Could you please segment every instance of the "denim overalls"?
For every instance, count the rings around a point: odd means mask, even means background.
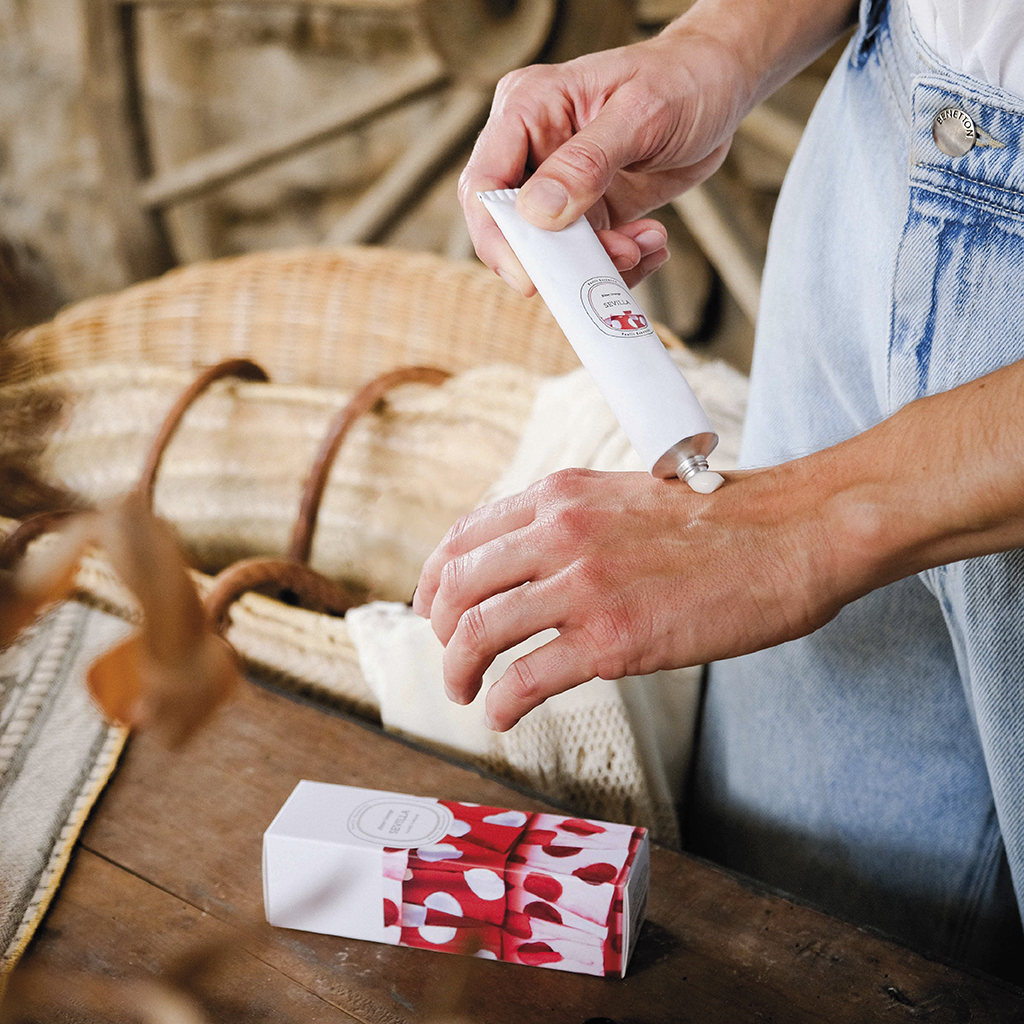
[[[691,849],[858,923],[874,926],[915,946],[1020,979],[1024,963],[1018,903],[1024,907],[1024,550],[935,568],[867,595],[812,636],[711,667],[702,717],[688,829]],[[747,466],[766,466],[834,444],[872,426],[919,397],[947,390],[1024,356],[1024,99],[953,71],[924,49],[902,1],[861,0],[861,27],[822,94],[782,189],[770,238],[742,459]],[[946,107],[965,111],[978,127],[978,142],[964,155],[949,157],[933,141],[933,121]],[[950,472],[956,472],[955,439],[939,430],[934,445],[950,450]]]

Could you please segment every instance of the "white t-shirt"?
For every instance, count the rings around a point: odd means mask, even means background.
[[[1024,97],[1024,0],[906,0],[913,22],[926,43],[948,66]]]

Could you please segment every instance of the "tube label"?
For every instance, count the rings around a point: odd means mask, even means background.
[[[593,322],[603,333],[620,338],[633,338],[654,335],[654,329],[636,302],[620,281],[610,277],[601,276],[588,279],[581,288],[581,299],[585,309]]]

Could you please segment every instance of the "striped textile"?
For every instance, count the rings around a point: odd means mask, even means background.
[[[54,608],[23,633],[16,644],[0,653],[0,993],[5,979],[24,950],[55,893],[85,819],[114,768],[128,733],[107,724],[92,704],[83,683],[88,664],[129,630],[124,620],[72,600]]]

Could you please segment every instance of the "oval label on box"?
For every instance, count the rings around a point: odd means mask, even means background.
[[[598,277],[587,280],[581,289],[581,297],[585,309],[592,320],[605,334],[615,337],[635,338],[654,334],[653,328],[637,302],[623,286],[621,282],[611,277]]]
[[[400,797],[385,797],[364,802],[352,811],[348,820],[349,831],[357,838],[384,846],[400,848],[412,848],[434,844],[448,833],[454,820],[452,812],[441,804],[404,799]]]

